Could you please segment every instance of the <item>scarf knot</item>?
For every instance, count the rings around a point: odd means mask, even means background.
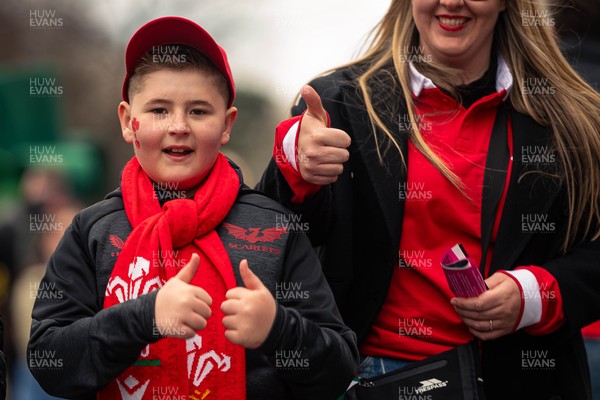
[[[166,221],[169,227],[171,233],[172,245],[175,250],[191,243],[197,237],[202,236],[215,227],[209,227],[205,224],[201,225],[198,222],[198,208],[196,202],[190,199],[175,199],[166,203],[163,207],[163,217]]]

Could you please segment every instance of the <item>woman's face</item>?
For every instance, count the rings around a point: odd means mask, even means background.
[[[506,9],[505,0],[412,0],[412,9],[413,17],[416,27],[419,32],[421,51],[435,62],[455,68],[468,70],[470,65],[484,59],[488,62],[492,45],[494,29],[499,13]]]

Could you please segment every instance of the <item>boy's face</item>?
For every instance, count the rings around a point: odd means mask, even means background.
[[[120,102],[118,111],[123,137],[127,143],[133,144],[135,154],[141,166],[151,179],[159,184],[170,183],[169,190],[189,190],[200,184],[212,168],[221,146],[228,143],[237,112],[236,107],[227,108],[225,96],[220,92],[214,78],[206,73],[193,69],[176,70],[166,69],[149,73],[145,76],[140,90],[130,96],[130,103]]]

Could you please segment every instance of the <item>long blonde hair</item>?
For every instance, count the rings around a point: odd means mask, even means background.
[[[550,127],[553,133],[553,145],[562,169],[561,177],[567,190],[569,212],[565,238],[562,249],[565,253],[580,238],[597,239],[600,235],[600,119],[600,95],[573,70],[560,52],[551,24],[528,24],[523,22],[522,10],[530,10],[531,15],[548,15],[538,0],[506,0],[506,11],[500,13],[495,29],[495,44],[512,72],[514,85],[508,100],[516,111],[530,116],[539,124]],[[383,18],[372,32],[371,41],[363,56],[347,65],[361,65],[365,68],[358,78],[358,82],[366,108],[371,120],[379,158],[382,163],[384,154],[394,148],[402,155],[399,140],[384,123],[381,110],[376,110],[374,95],[382,92],[376,74],[389,63],[393,64],[402,95],[406,104],[410,125],[409,138],[416,148],[456,187],[463,192],[460,180],[427,143],[419,130],[410,85],[406,54],[418,44],[418,34],[412,17],[411,0],[392,0],[392,4]],[[455,93],[452,82],[456,80],[457,72],[431,62],[420,62],[417,68],[442,88]],[[527,95],[527,79],[541,80],[554,91],[552,95],[536,96]]]

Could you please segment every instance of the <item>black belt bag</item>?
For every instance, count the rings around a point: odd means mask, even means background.
[[[472,342],[408,365],[402,368],[386,374],[372,378],[363,378],[346,392],[345,399],[350,400],[384,400],[388,399],[401,400],[417,399],[440,400],[485,400],[479,353],[476,341]]]

